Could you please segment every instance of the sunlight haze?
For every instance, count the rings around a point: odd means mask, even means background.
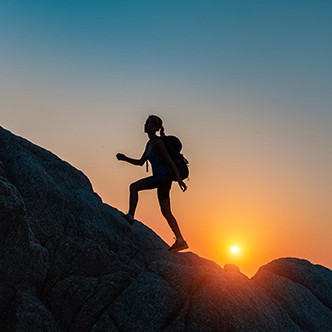
[[[274,259],[282,257],[299,257],[332,268],[332,172],[332,34],[332,3],[328,1],[212,1],[67,1],[45,2],[27,1],[0,2],[0,125],[9,130],[51,151],[85,173],[104,202],[127,213],[129,184],[147,175],[144,167],[136,167],[116,160],[115,155],[120,152],[134,158],[141,158],[147,139],[142,127],[148,115],[155,114],[163,119],[166,133],[178,136],[183,144],[183,153],[190,163],[190,179],[185,194],[174,182],[171,194],[172,207],[190,251],[223,265],[233,262],[248,276],[254,275],[259,267]],[[141,192],[136,217],[153,230],[170,245],[174,236],[159,210],[156,192]],[[238,245],[238,254],[229,249]]]

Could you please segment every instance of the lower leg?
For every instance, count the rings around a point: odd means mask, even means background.
[[[145,189],[145,183],[140,180],[130,185],[130,189],[129,208],[128,215],[131,215],[129,216],[134,217],[136,209],[138,202],[138,192],[141,190]]]
[[[177,222],[174,216],[171,211],[170,206],[170,201],[168,200],[162,200],[164,201],[160,202],[161,210],[163,215],[166,219],[168,223],[176,237],[177,240],[183,240],[183,237],[180,230]]]
[[[163,216],[165,217],[176,237],[176,241],[175,242],[168,250],[172,252],[177,252],[183,250],[190,248],[189,247],[185,240],[183,238],[181,233],[177,222],[175,218],[171,212],[169,199],[160,202],[160,204]]]
[[[138,202],[138,191],[130,190],[129,207],[128,214],[133,217],[135,217],[134,216]]]

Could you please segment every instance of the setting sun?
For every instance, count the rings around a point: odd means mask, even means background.
[[[230,249],[231,253],[234,254],[239,254],[240,252],[240,248],[237,246],[232,246]]]

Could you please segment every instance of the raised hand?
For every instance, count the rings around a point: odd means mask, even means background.
[[[126,160],[126,156],[124,154],[120,153],[119,152],[116,156],[117,159],[121,161],[125,161]]]

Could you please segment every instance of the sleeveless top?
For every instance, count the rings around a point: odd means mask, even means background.
[[[152,141],[153,142],[149,141],[145,154],[145,155],[148,161],[151,163],[152,167],[152,171],[153,175],[167,176],[170,174],[169,167],[161,156],[157,149],[156,144],[160,138],[159,137]]]

